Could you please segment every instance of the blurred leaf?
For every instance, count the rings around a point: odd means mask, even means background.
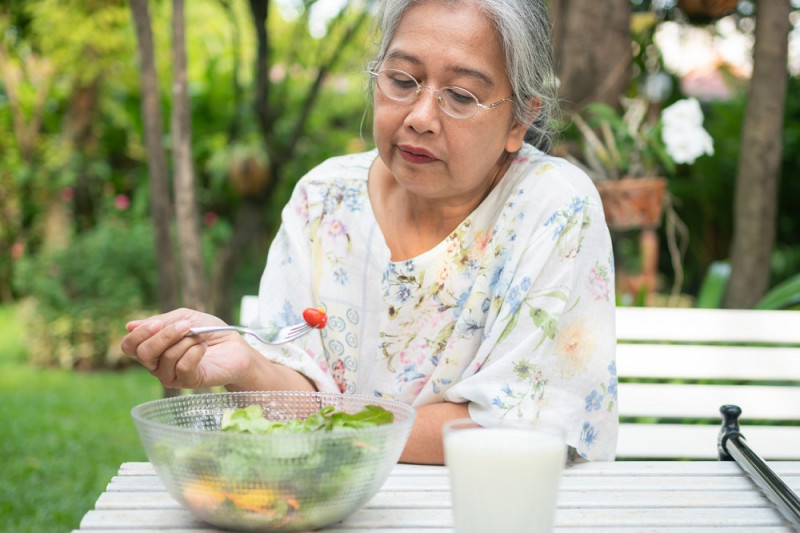
[[[697,298],[696,307],[701,308],[720,308],[731,272],[731,267],[729,261],[715,261],[710,265],[702,284]]]
[[[758,303],[754,308],[765,310],[777,310],[791,308],[789,307],[800,305],[800,273],[778,285],[768,292]]]

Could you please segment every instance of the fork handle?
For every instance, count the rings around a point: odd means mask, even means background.
[[[217,331],[237,331],[241,332],[243,331],[241,327],[237,326],[225,325],[227,326],[210,326],[194,327],[190,328],[186,335],[191,336],[199,334]]]

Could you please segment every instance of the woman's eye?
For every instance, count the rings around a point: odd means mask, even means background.
[[[390,80],[394,86],[400,89],[416,89],[417,85],[415,81],[405,77],[391,77]]]
[[[447,88],[445,91],[446,97],[453,102],[459,104],[471,104],[477,102],[474,96],[464,90],[456,88]]]

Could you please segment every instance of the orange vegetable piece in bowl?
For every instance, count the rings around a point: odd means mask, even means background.
[[[327,323],[327,315],[324,307],[317,308],[308,308],[303,311],[303,319],[311,326],[318,329],[321,329],[325,327]]]
[[[284,509],[291,509],[296,510],[299,506],[296,500],[292,494],[283,494],[279,491],[266,488],[256,488],[252,489],[240,489],[233,491],[229,491],[225,493],[227,499],[233,503],[239,509],[252,512],[264,514],[273,514],[276,510],[276,504],[282,501],[286,502]]]
[[[194,508],[209,509],[213,509],[223,502],[227,499],[226,494],[221,485],[216,482],[204,480],[193,480],[183,488],[182,494],[190,507]]]

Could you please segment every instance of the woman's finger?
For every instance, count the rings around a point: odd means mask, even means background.
[[[213,385],[213,384],[204,383],[200,369],[200,365],[208,349],[208,343],[202,340],[189,349],[185,351],[181,358],[176,361],[174,368],[175,377],[176,381],[182,383],[184,387],[191,388],[198,388]],[[201,335],[195,338],[201,339]]]
[[[145,368],[152,372],[156,372],[160,365],[160,360],[166,351],[183,340],[188,339],[187,347],[195,342],[185,336],[191,326],[189,320],[179,320],[172,324],[151,325],[149,322],[144,324],[127,336],[131,338],[131,343],[135,343],[141,337],[136,334],[143,328],[149,328],[140,336],[145,338],[135,346],[134,355]],[[157,324],[161,321],[155,321]]]
[[[167,349],[162,353],[158,361],[157,368],[152,372],[165,386],[195,388],[196,384],[186,381],[185,377],[187,369],[191,373],[191,368],[199,364],[206,350],[206,343],[200,338],[196,336],[184,337],[178,342]]]
[[[154,319],[150,319],[142,322],[137,326],[127,335],[123,339],[121,343],[122,350],[125,354],[138,359],[142,361],[140,350],[141,346],[164,328],[164,323],[160,320]]]

